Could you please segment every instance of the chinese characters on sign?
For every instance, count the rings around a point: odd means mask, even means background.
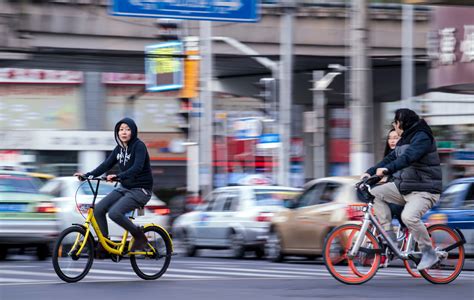
[[[83,82],[82,72],[76,71],[45,70],[41,69],[31,69],[9,68],[0,68],[0,82],[5,83],[39,83],[46,84],[50,83],[59,84],[79,84]]]
[[[163,43],[146,47],[146,55],[147,55],[145,64],[146,68],[147,91],[163,91],[177,89],[181,89],[183,85],[182,83],[183,79],[183,58],[181,57],[183,54],[183,44],[179,41]]]
[[[440,57],[439,57],[441,64],[453,64],[456,59],[455,51],[456,43],[456,39],[454,34],[456,30],[455,28],[445,28],[441,30],[440,29],[439,33],[441,37],[440,42]]]
[[[474,25],[464,25],[464,33],[463,40],[458,43],[456,36],[458,29],[453,27],[447,27],[442,29],[437,32],[431,32],[428,37],[427,47],[428,55],[432,60],[438,60],[440,64],[445,65],[454,64],[459,58],[456,53],[457,47],[461,55],[460,62],[474,62]]]
[[[462,41],[460,47],[463,54],[462,59],[461,57],[461,62],[470,62],[474,61],[474,25],[465,25],[464,28],[464,41]]]

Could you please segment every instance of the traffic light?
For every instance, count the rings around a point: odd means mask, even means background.
[[[192,110],[192,102],[190,98],[179,98],[180,102],[180,108],[178,112],[179,115],[181,120],[178,126],[181,132],[185,135],[186,139],[189,139],[190,119],[191,114]]]
[[[278,99],[277,88],[277,82],[275,78],[262,78],[256,84],[259,89],[259,92],[256,96],[262,100],[264,105],[262,110],[264,114],[276,120],[277,112]]]

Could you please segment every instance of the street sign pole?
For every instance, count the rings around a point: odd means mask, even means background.
[[[281,139],[281,145],[279,149],[278,183],[280,185],[289,186],[290,159],[291,118],[292,87],[293,51],[292,47],[293,41],[293,27],[295,4],[289,1],[284,1],[283,6],[284,13],[281,17],[280,34],[281,45],[280,46],[280,55],[281,59],[280,64],[280,94],[279,127],[279,131]]]
[[[360,175],[373,165],[374,161],[374,135],[373,120],[374,116],[373,109],[373,103],[371,85],[372,81],[370,63],[368,59],[368,55],[367,42],[369,33],[368,28],[368,0],[352,0],[351,45],[351,114],[351,139],[350,172],[351,175]]]
[[[203,109],[203,115],[200,124],[201,128],[200,147],[200,175],[203,195],[206,195],[212,191],[213,187],[213,104],[212,84],[213,76],[212,72],[213,68],[212,53],[212,25],[210,21],[200,21],[200,28],[201,54],[201,65],[200,74],[201,82],[200,103]]]

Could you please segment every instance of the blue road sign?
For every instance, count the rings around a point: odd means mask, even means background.
[[[267,133],[261,135],[259,141],[260,144],[267,144],[280,143],[280,138],[279,134]]]
[[[198,20],[233,22],[257,22],[259,19],[258,0],[170,0],[164,1],[142,0],[113,0],[111,7],[111,14],[118,16],[136,17],[157,18],[191,19]]]

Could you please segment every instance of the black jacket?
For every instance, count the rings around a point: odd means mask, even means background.
[[[374,175],[377,168],[387,168],[390,174],[393,174],[393,181],[397,186],[401,194],[408,194],[412,192],[419,191],[429,192],[435,194],[441,193],[442,189],[442,176],[439,156],[437,150],[436,143],[431,130],[424,120],[420,120],[402,134],[401,138],[398,142],[396,148],[375,166],[366,171],[369,174]]]
[[[146,146],[137,136],[138,131],[135,122],[129,118],[124,118],[117,123],[115,127],[115,139],[118,144],[102,164],[92,171],[87,173],[86,176],[92,175],[95,176],[99,176],[113,168],[117,162],[119,165],[120,173],[116,175],[121,181],[123,187],[128,189],[135,188],[144,188],[148,190],[151,190],[153,186],[153,180],[150,163],[149,155]],[[132,131],[131,138],[126,147],[122,144],[118,136],[119,127],[123,123],[128,125]]]

